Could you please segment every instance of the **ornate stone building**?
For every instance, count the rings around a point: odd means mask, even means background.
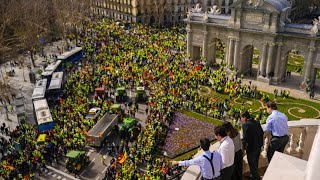
[[[231,67],[235,67],[238,73],[245,73],[251,71],[252,67],[253,54],[254,48],[260,51],[260,57],[257,75],[258,80],[270,83],[277,84],[285,80],[288,63],[288,53],[293,50],[298,50],[304,58],[304,63],[301,81],[301,87],[305,88],[308,82],[312,86],[314,85],[317,71],[320,67],[320,34],[318,30],[320,27],[320,21],[315,19],[314,24],[293,24],[288,18],[290,14],[291,4],[286,0],[238,0],[229,6],[230,11],[225,11],[221,10],[216,7],[211,7],[208,13],[204,12],[203,8],[194,8],[193,13],[189,13],[185,21],[187,25],[187,49],[188,53],[192,59],[200,59],[202,57],[206,58],[208,64],[215,61],[216,55],[216,43],[218,39],[226,45],[225,62]]]
[[[125,20],[131,22],[139,22],[147,24],[157,24],[166,25],[183,23],[183,19],[186,18],[186,13],[198,3],[209,6],[214,4],[212,3],[216,1],[223,2],[220,0],[92,0],[92,9],[94,13],[108,17],[113,17],[117,19]],[[229,6],[233,0],[226,0],[226,4],[225,2],[221,3],[223,11],[229,11]]]

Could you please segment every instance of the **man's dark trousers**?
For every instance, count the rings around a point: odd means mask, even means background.
[[[234,165],[232,165],[230,166],[225,168],[221,170],[221,174],[222,180],[230,180],[232,179],[232,175],[234,170]]]
[[[287,136],[278,137],[276,136],[272,136],[270,144],[268,148],[267,155],[268,161],[270,162],[275,152],[275,151],[282,152],[283,152],[289,140],[289,136],[285,135]]]
[[[258,172],[259,157],[260,157],[261,152],[261,148],[259,148],[255,150],[250,152],[247,152],[247,157],[250,170],[250,180],[260,180],[260,176]]]

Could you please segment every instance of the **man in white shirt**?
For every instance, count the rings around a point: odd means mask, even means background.
[[[202,180],[221,180],[220,172],[223,166],[222,162],[222,158],[220,154],[216,152],[213,152],[209,151],[210,143],[210,141],[206,138],[200,140],[200,147],[203,149],[204,153],[203,155],[193,159],[184,161],[173,161],[172,164],[175,165],[183,166],[198,165],[200,168],[202,176]]]
[[[223,168],[221,171],[221,176],[223,180],[231,180],[234,168],[233,163],[234,165],[234,155],[235,157],[234,148],[235,150],[234,144],[232,140],[227,134],[227,133],[226,129],[222,126],[219,126],[215,127],[214,131],[216,138],[220,143],[220,147],[219,147],[218,151],[222,157],[223,167]]]

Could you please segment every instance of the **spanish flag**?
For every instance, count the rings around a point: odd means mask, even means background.
[[[119,161],[119,163],[123,164],[125,161],[127,157],[127,154],[126,151]]]
[[[2,166],[6,169],[14,170],[15,168],[13,166],[9,165],[4,165]]]

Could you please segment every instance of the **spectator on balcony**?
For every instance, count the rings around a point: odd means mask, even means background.
[[[260,176],[258,172],[259,157],[261,152],[261,148],[263,145],[263,137],[264,133],[261,126],[258,121],[253,120],[250,115],[248,111],[246,111],[240,115],[241,118],[243,134],[243,139],[242,139],[244,150],[246,150],[247,158],[250,170],[250,180],[260,180]]]
[[[221,180],[220,172],[223,166],[222,159],[221,155],[220,154],[216,152],[212,152],[209,150],[210,144],[210,143],[209,139],[205,138],[200,140],[200,146],[204,153],[203,155],[193,159],[184,161],[173,161],[172,164],[174,165],[185,166],[196,165],[200,166],[200,170],[202,175],[202,179],[205,180]]]
[[[232,180],[242,180],[243,163],[242,146],[240,137],[240,133],[234,128],[230,122],[226,122],[222,125],[226,130],[228,135],[232,140],[234,144],[235,151],[234,162],[234,170],[232,176]]]
[[[223,168],[221,171],[221,176],[223,180],[231,180],[232,175],[234,170],[234,165],[235,149],[234,144],[232,140],[227,134],[227,133],[226,129],[222,126],[218,126],[216,127],[215,127],[214,131],[216,138],[220,143],[220,147],[219,147],[218,151],[221,155],[222,156]]]
[[[269,163],[270,162],[275,152],[275,151],[282,152],[283,152],[289,140],[288,131],[288,117],[284,114],[278,111],[277,108],[277,104],[271,101],[266,104],[267,108],[267,112],[270,114],[266,122],[266,126],[265,131],[267,132],[271,132],[272,136],[269,147],[268,148],[267,155]]]

